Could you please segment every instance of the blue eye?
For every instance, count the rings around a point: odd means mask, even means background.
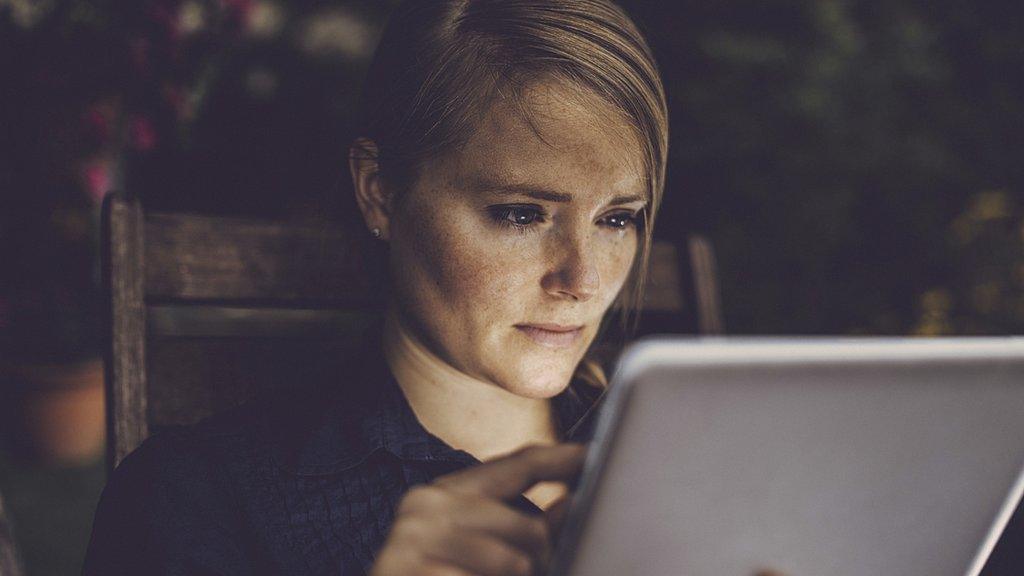
[[[547,214],[538,206],[523,206],[507,205],[505,206],[495,206],[490,209],[492,218],[498,223],[504,226],[509,226],[521,231],[525,231],[525,229],[538,222],[542,222]]]
[[[602,222],[612,229],[625,229],[636,224],[637,217],[637,213],[625,212],[621,212],[619,213],[612,214],[602,219]]]

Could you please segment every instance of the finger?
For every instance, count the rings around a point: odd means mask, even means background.
[[[411,490],[398,508],[399,520],[408,518],[416,525],[429,523],[434,526],[433,533],[451,526],[458,530],[481,532],[497,537],[535,557],[542,558],[549,554],[551,545],[550,531],[543,517],[530,515],[516,510],[498,500],[459,493],[436,486],[425,486]]]
[[[485,533],[457,530],[448,532],[424,543],[423,551],[430,560],[442,564],[450,565],[480,576],[531,576],[539,565],[537,559],[499,539]]]
[[[440,478],[435,482],[450,489],[469,494],[499,499],[506,499],[514,497],[541,481],[558,481],[569,482],[580,473],[585,453],[585,446],[577,444],[562,444],[554,446],[534,446],[522,449],[509,455]]]
[[[479,576],[471,572],[465,570],[460,567],[445,563],[435,561],[427,560],[425,565],[416,567],[416,574],[421,574],[424,576]],[[413,572],[396,572],[396,574],[408,574]]]
[[[387,552],[383,553],[373,565],[370,576],[403,576],[411,574],[422,576],[479,576],[458,566],[443,562],[430,559],[421,554],[407,548],[401,552],[388,554]]]
[[[462,504],[453,509],[453,521],[460,529],[482,532],[498,538],[542,562],[549,558],[552,550],[552,541],[550,528],[543,517],[530,515],[513,509],[501,501],[471,497],[462,499]]]

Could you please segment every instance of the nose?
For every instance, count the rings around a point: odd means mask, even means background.
[[[563,238],[559,240],[561,250],[555,250],[558,254],[554,261],[555,265],[541,280],[542,287],[547,293],[562,299],[578,301],[587,301],[597,294],[601,281],[593,248],[588,238]]]

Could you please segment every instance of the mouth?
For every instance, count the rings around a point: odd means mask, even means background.
[[[520,324],[514,327],[536,343],[547,348],[560,349],[571,347],[577,343],[582,335],[583,325],[533,324]]]

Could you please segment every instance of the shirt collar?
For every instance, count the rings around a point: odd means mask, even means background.
[[[359,361],[349,364],[350,386],[337,386],[321,398],[314,397],[315,403],[324,408],[314,412],[314,416],[301,418],[304,430],[297,435],[286,449],[285,465],[298,475],[318,475],[338,473],[359,465],[377,450],[385,450],[405,461],[444,461],[469,464],[479,462],[465,451],[455,449],[427,431],[418,420],[387,365],[379,345],[380,339],[371,337],[356,357]],[[559,430],[564,441],[585,443],[591,441],[595,416],[606,391],[579,380],[573,380],[569,387],[551,400]]]

